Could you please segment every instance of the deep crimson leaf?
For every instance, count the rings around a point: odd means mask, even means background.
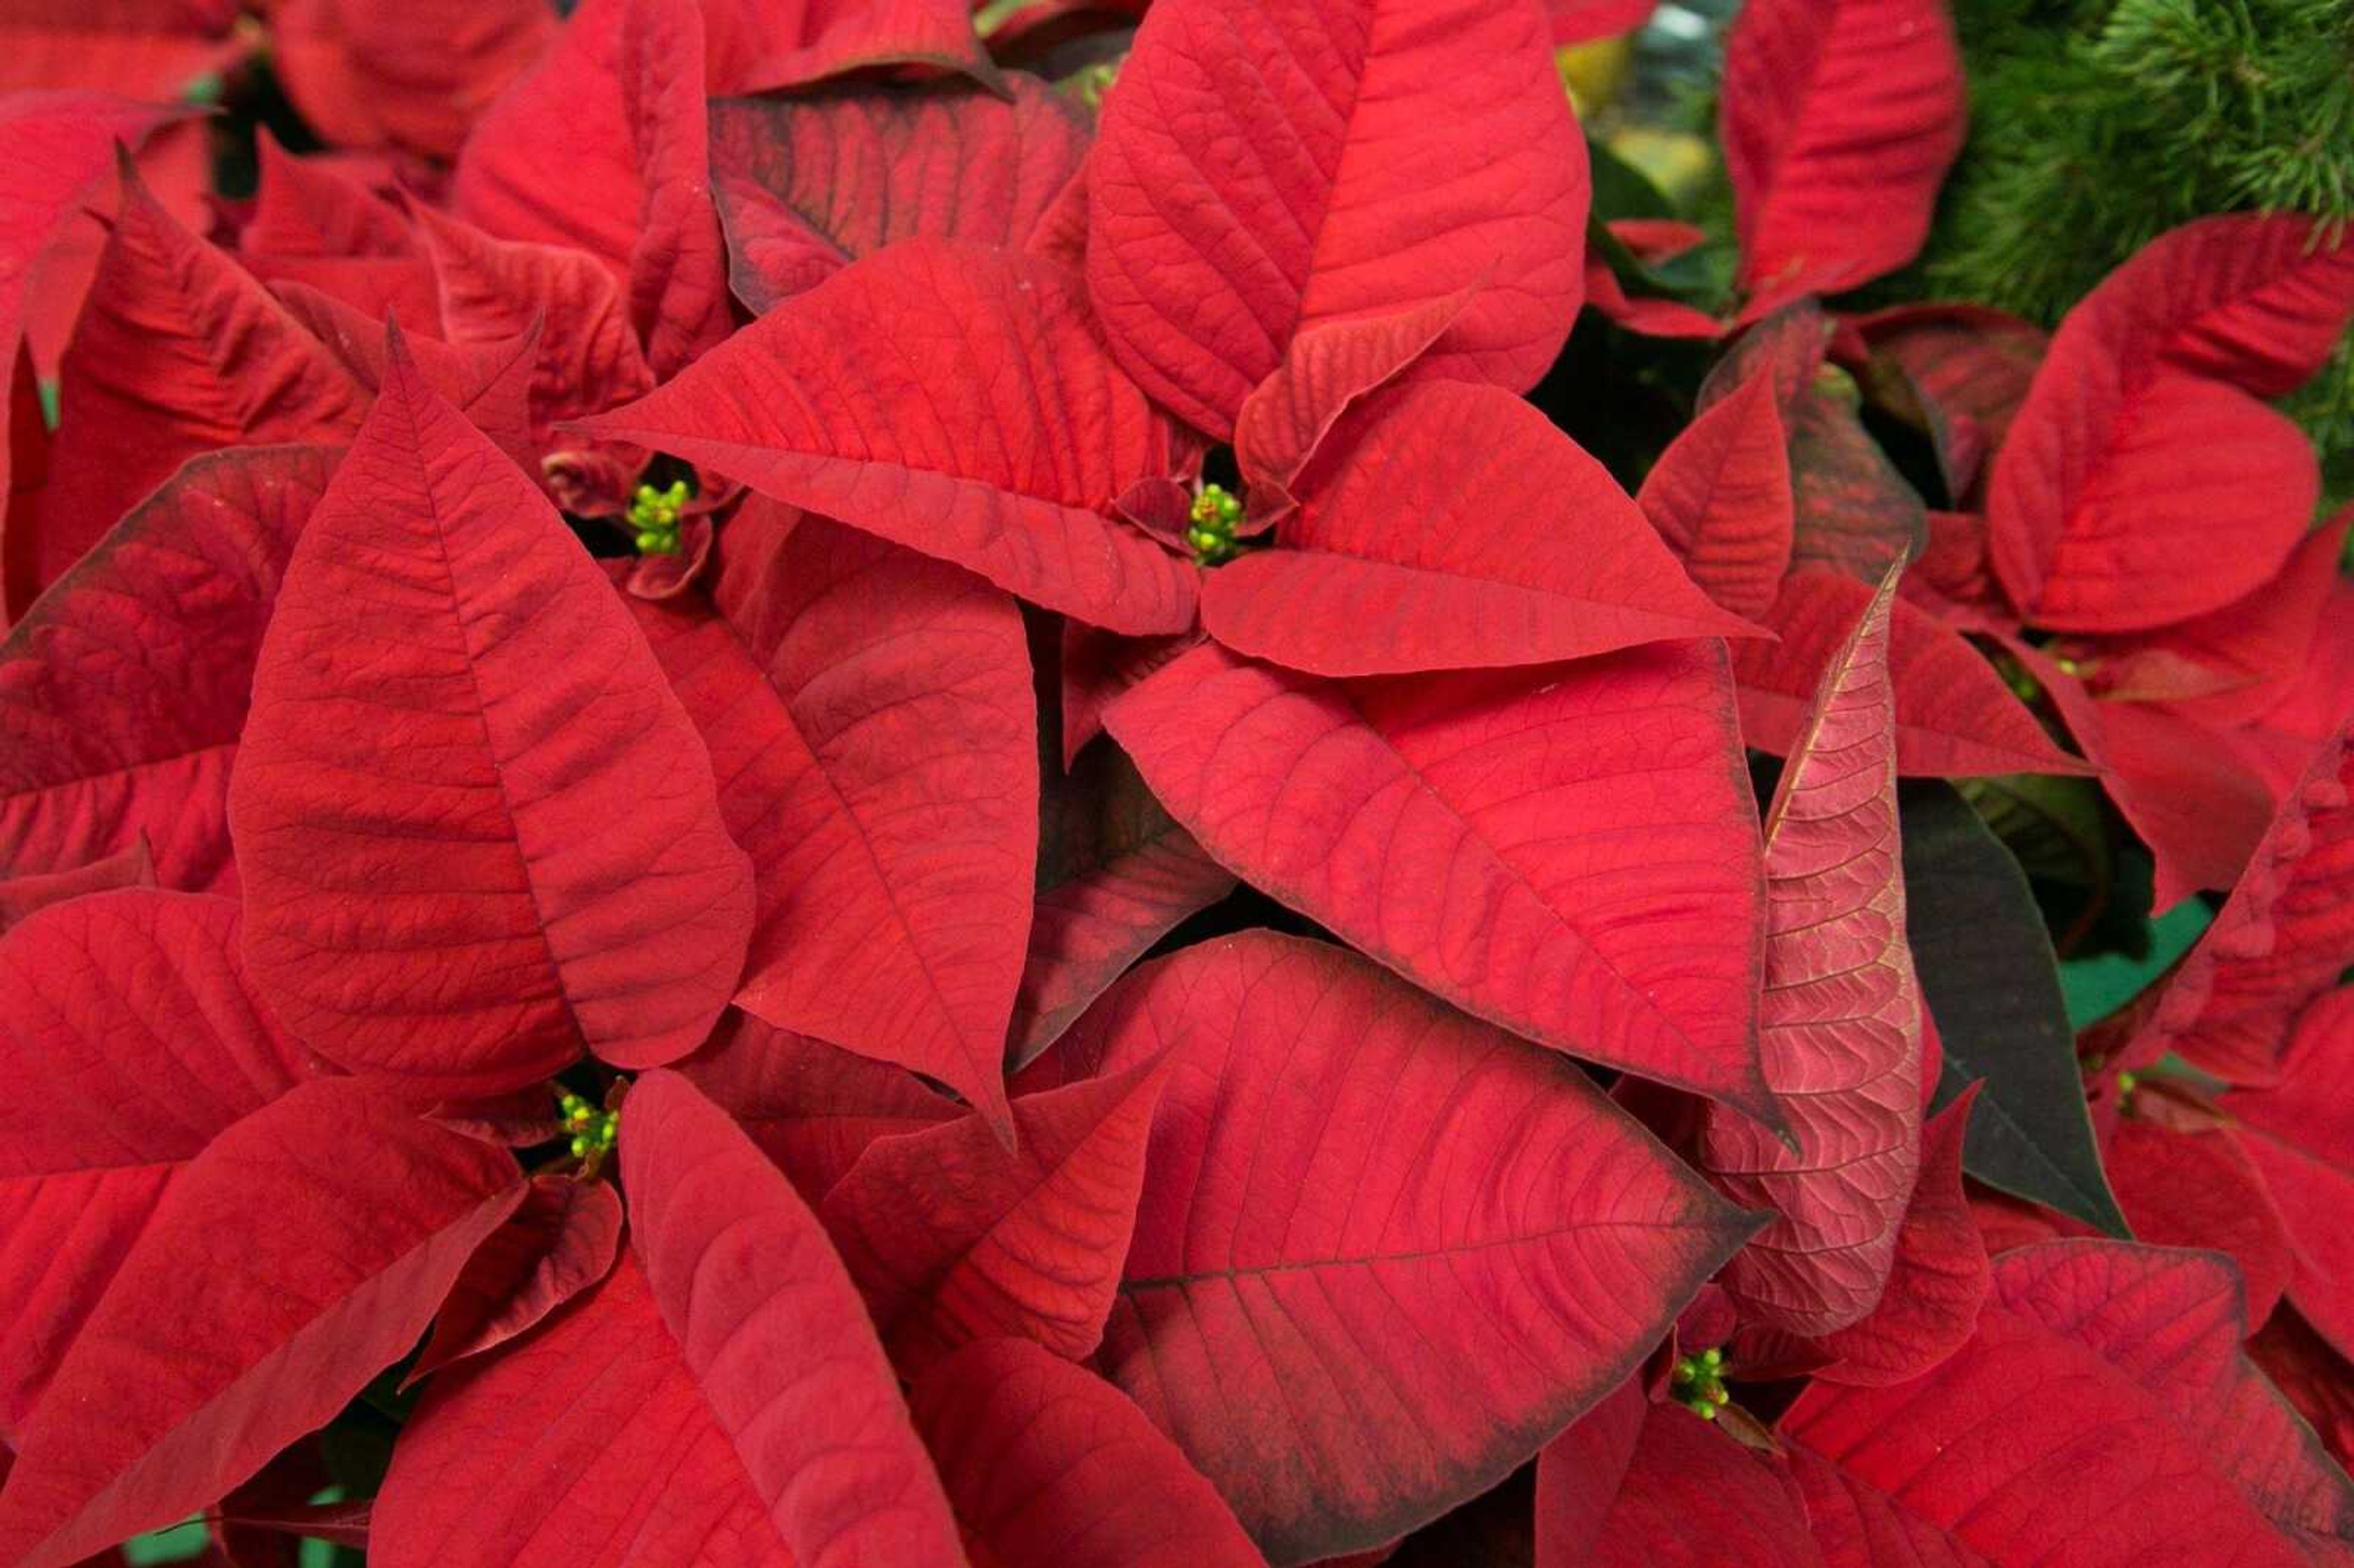
[[[1124,754],[1108,746],[1094,748],[1076,764],[1067,779],[1044,779],[1037,894],[1025,965],[1009,1033],[1008,1064],[1019,1068],[1043,1050],[1137,959],[1184,918],[1226,896],[1236,883],[1158,803]]]
[[[228,0],[14,0],[0,19],[0,92],[60,88],[89,89],[160,101],[176,99],[201,76],[235,59],[247,47],[231,33],[238,7]]]
[[[743,508],[727,525],[714,605],[698,596],[631,606],[712,754],[728,827],[751,855],[757,888],[756,932],[737,1004],[774,1024],[917,1070],[948,1084],[1008,1128],[1001,1071],[1029,931],[1038,829],[1035,715],[1024,634],[1014,605],[968,574],[840,525],[761,503]]]
[[[1247,553],[1209,574],[1201,596],[1204,629],[1235,652],[1322,676],[1352,676],[1553,662],[1671,638],[1736,635],[1750,630],[1700,592],[1608,472],[1527,402],[1491,387],[1434,382],[1375,394],[1342,418],[1298,485],[1302,504],[1278,524],[1278,548]]]
[[[82,899],[32,914],[0,943],[0,1075],[11,1086],[0,1110],[0,1436],[17,1437],[49,1375],[165,1192],[214,1136],[315,1073],[318,1065],[281,1032],[254,999],[237,952],[238,907],[228,899],[127,890]]]
[[[1833,292],[1851,288],[1910,262],[1925,240],[1939,185],[1963,143],[1966,110],[1962,65],[1946,6],[1938,0],[1764,0],[1743,9],[1726,41],[1719,122],[1742,245],[1741,285],[1755,293]]]
[[[846,263],[900,239],[927,235],[1022,251],[1084,160],[1089,136],[1087,121],[1073,98],[1028,75],[1009,74],[1010,101],[962,83],[917,89],[835,88],[812,95],[720,101],[711,110],[712,189],[729,234],[731,276],[738,295],[758,313],[817,283]]]
[[[1876,582],[1893,563],[1916,556],[1926,544],[1927,524],[1924,503],[1863,426],[1854,405],[1817,384],[1801,388],[1787,408],[1794,510],[1792,565],[1799,568],[1819,567],[1842,572],[1868,583]]]
[[[557,17],[544,0],[408,0],[388,6],[373,0],[274,0],[270,8],[271,61],[275,74],[307,125],[331,143],[347,148],[387,145],[444,161],[457,154],[470,129],[506,86],[540,57],[557,34]]]
[[[1089,741],[1103,732],[1103,713],[1119,695],[1204,640],[1198,630],[1155,638],[1129,638],[1066,620],[1060,638],[1059,675],[1063,763],[1067,773]]]
[[[1721,1430],[1678,1404],[1651,1403],[1638,1378],[1629,1380],[1546,1447],[1537,1464],[1535,1568],[1642,1568],[1741,1563],[1753,1568],[1810,1568],[1819,1562],[1797,1486],[1774,1460],[1746,1449]]]
[[[1739,761],[1721,651],[1673,643],[1543,670],[1341,683],[1288,674],[1206,646],[1185,654],[1112,705],[1108,723],[1164,805],[1224,864],[1455,1004],[1547,1045],[1777,1115],[1757,1070],[1754,1019],[1764,912],[1750,791]]]
[[[1892,606],[1891,669],[1895,682],[1898,769],[1903,776],[1962,777],[2021,772],[2079,774],[2094,771],[2086,763],[2060,750],[1989,662],[1960,636],[1902,598]],[[1786,755],[1798,736],[1814,680],[1872,596],[1872,587],[1840,572],[1808,571],[1786,577],[1778,599],[1760,622],[1779,635],[1779,643],[1751,640],[1734,644],[1734,671],[1739,683],[1743,736],[1748,746]]]
[[[2341,1467],[2354,1460],[2354,1369],[2292,1308],[2278,1311],[2246,1344],[2249,1356],[2317,1434]]]
[[[1903,376],[1929,423],[1950,497],[1957,501],[1975,495],[1990,455],[2000,449],[2010,424],[2025,398],[2048,343],[2047,334],[2029,323],[1986,307],[1958,303],[1897,306],[1862,318],[1855,324],[1874,359],[1864,374],[1874,380],[1885,366]]]
[[[600,260],[622,286],[627,317],[656,375],[671,376],[731,331],[723,240],[710,198],[709,146],[702,71],[705,43],[701,7],[662,0],[587,0],[571,16],[547,58],[507,89],[472,131],[452,179],[451,196],[457,214],[503,239],[578,248]],[[561,169],[551,169],[547,151],[562,147]]]
[[[918,1379],[910,1402],[960,1517],[980,1541],[979,1568],[1054,1563],[1065,1568],[1252,1568],[1266,1562],[1217,1493],[1119,1390],[1026,1340],[1003,1339],[969,1344]]]
[[[258,983],[295,1033],[345,1066],[400,1074],[423,1094],[490,1096],[546,1076],[588,1049],[619,1066],[642,1067],[677,1058],[702,1042],[737,984],[751,919],[752,875],[720,820],[708,758],[622,605],[531,482],[397,354],[382,394],[297,546],[254,676],[254,699],[229,795],[249,915],[245,947]]]
[[[1700,391],[1697,407],[1703,412],[1761,374],[1770,376],[1776,409],[1787,428],[1791,421],[1798,397],[1815,384],[1839,325],[1812,298],[1800,298],[1748,326],[1711,370]]]
[[[468,1260],[437,1316],[428,1343],[404,1382],[404,1387],[466,1357],[479,1355],[516,1338],[603,1277],[612,1266],[620,1244],[623,1209],[610,1185],[556,1173],[535,1177],[521,1204]]]
[[[154,887],[156,879],[152,849],[143,832],[136,832],[128,846],[80,865],[49,873],[37,873],[0,879],[0,933],[43,907],[90,894],[133,887]]]
[[[947,242],[918,238],[890,247],[767,314],[646,399],[586,423],[590,433],[673,453],[778,498],[966,567],[1023,597],[1117,631],[1169,633],[1191,624],[1194,593],[1191,568],[1103,510],[1136,480],[1175,471],[1171,430],[1095,340],[1076,281],[1051,265]]]
[[[759,0],[705,0],[711,88],[715,93],[748,93],[799,87],[862,69],[915,67],[962,73],[992,90],[1003,91],[1003,79],[976,36],[966,0],[807,0],[782,6]]]
[[[1792,484],[1785,432],[1776,408],[1770,376],[1757,374],[1729,397],[1705,409],[1667,446],[1644,480],[1637,499],[1644,514],[1709,596],[1732,614],[1755,620],[1771,610],[1790,562],[1793,541]]]
[[[1994,564],[2009,598],[2037,624],[2060,630],[2115,631],[2147,629],[2223,606],[2269,579],[2306,530],[2318,484],[2311,449],[2294,424],[2256,400],[2288,392],[2323,362],[2354,309],[2354,243],[2317,235],[2309,220],[2285,216],[2208,217],[2163,235],[2107,277],[2062,323],[1994,467],[1987,503]],[[2234,519],[2229,548],[2216,548],[2211,523],[2221,506]]]
[[[417,257],[420,254],[400,209],[323,156],[299,157],[288,153],[265,126],[256,132],[259,184],[250,216],[239,234],[239,250],[250,266],[257,258],[364,259],[385,260]]]
[[[1009,1153],[979,1115],[874,1142],[828,1193],[818,1209],[897,1367],[914,1378],[970,1340],[1024,1337],[1073,1361],[1093,1353],[1101,1338],[1134,1225],[1143,1181],[1146,1143],[1165,1077],[1158,1063],[1140,1063],[1125,1071],[1044,1091],[1012,1102],[1018,1150]]]
[[[1535,5],[1483,0],[1353,0],[1235,9],[1219,0],[1165,0],[1150,10],[1107,101],[1088,172],[1087,289],[1121,364],[1158,399],[1203,431],[1225,438],[1249,392],[1279,366],[1297,334],[1324,323],[1394,313],[1440,300],[1476,281],[1487,284],[1421,362],[1421,374],[1527,390],[1553,361],[1581,303],[1588,180],[1584,145],[1547,54],[1544,20]]]
[[[1437,1004],[1342,948],[1249,932],[1184,950],[1129,976],[1032,1071],[1042,1081],[1117,1072],[1174,1054],[1148,1160],[1150,1191],[1097,1362],[1209,1476],[1274,1562],[1293,1563],[1385,1542],[1500,1480],[1634,1367],[1683,1303],[1752,1228],[1570,1066]]]
[[[2221,1107],[2239,1125],[2231,1138],[2263,1177],[2263,1187],[2286,1232],[2291,1249],[2288,1293],[2297,1309],[2344,1354],[2354,1351],[2354,1305],[2343,1285],[2354,1262],[2344,1218],[2354,1197],[2354,990],[2339,989],[2306,1010],[2282,1057],[2278,1086],[2266,1090],[2243,1090],[2222,1097]]]
[[[2287,1287],[2295,1268],[2292,1240],[2259,1168],[2241,1141],[2220,1129],[2170,1129],[2130,1116],[2117,1119],[2103,1148],[2104,1163],[2136,1239],[2156,1245],[2211,1249],[2229,1255],[2240,1270],[2248,1323],[2262,1326]],[[2062,1234],[2090,1234],[2067,1226]]]
[[[1709,1108],[1700,1162],[1735,1200],[1778,1214],[1728,1266],[1722,1283],[1746,1317],[1813,1339],[1855,1324],[1873,1309],[1886,1287],[1921,1161],[1921,1001],[1906,938],[1896,798],[1895,704],[1888,658],[1897,567],[1891,571],[1827,665],[1764,822],[1766,925],[1758,1060],[1796,1137],[1792,1143],[1723,1106]]]
[[[325,448],[248,449],[193,460],[58,582],[0,648],[0,862],[16,874],[62,873],[123,851],[144,836],[154,848],[157,880],[164,885],[207,891],[235,885],[226,817],[230,765],[245,721],[253,668],[288,556],[337,459]],[[149,656],[162,647],[176,651],[170,660]]]
[[[218,1134],[169,1186],[66,1355],[24,1434],[20,1459],[0,1500],[0,1551],[26,1568],[59,1568],[108,1543],[178,1520],[252,1474],[282,1446],[329,1420],[372,1376],[413,1345],[469,1255],[520,1201],[525,1186],[505,1151],[422,1121],[364,1083],[337,1077],[300,1085]],[[220,1247],[234,1236],[238,1266],[220,1267]],[[267,1205],[269,1224],[252,1224],[256,1205]]]
[[[733,1009],[723,1020],[711,1043],[675,1069],[726,1111],[786,1174],[807,1202],[816,1204],[875,1139],[934,1127],[958,1115],[956,1107],[903,1070],[770,1025]]]
[[[51,480],[39,503],[36,535],[9,538],[11,595],[48,587],[100,540],[132,506],[193,455],[221,446],[344,440],[357,427],[365,397],[332,355],[297,323],[259,281],[228,256],[188,234],[146,191],[125,163],[122,205],[90,296],[63,363],[58,436]]]

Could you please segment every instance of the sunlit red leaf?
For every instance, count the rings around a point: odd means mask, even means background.
[[[492,1095],[547,1075],[587,1050],[631,1068],[674,1059],[700,1044],[736,986],[750,922],[753,878],[720,820],[708,758],[624,607],[531,482],[397,355],[383,392],[298,545],[262,649],[230,802],[249,915],[245,948],[258,982],[292,1030],[342,1065],[404,1075],[421,1094]]]
[[[1724,609],[1746,619],[1761,618],[1772,609],[1790,563],[1793,537],[1791,478],[1784,429],[1776,412],[1770,377],[1760,375],[1744,381],[1737,391],[1704,410],[1665,449],[1642,482],[1638,503],[1699,585]]]
[[[603,1277],[612,1266],[620,1245],[623,1208],[610,1185],[557,1173],[535,1177],[520,1206],[470,1257],[435,1319],[431,1335],[405,1382],[413,1382],[469,1356],[479,1355],[516,1338]]]
[[[1424,306],[1484,278],[1486,285],[1422,361],[1425,375],[1528,388],[1553,360],[1580,305],[1588,186],[1584,148],[1546,50],[1545,22],[1535,5],[1478,0],[1368,0],[1235,8],[1216,0],[1164,0],[1149,12],[1106,104],[1088,172],[1088,291],[1121,364],[1158,399],[1202,430],[1226,437],[1246,396],[1281,364],[1294,336],[1317,324]]]

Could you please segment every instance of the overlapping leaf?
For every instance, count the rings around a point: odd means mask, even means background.
[[[244,46],[231,33],[238,8],[228,0],[16,0],[0,20],[0,91],[60,88],[90,89],[162,101],[175,99],[207,71],[238,57]]]
[[[457,154],[470,129],[506,87],[540,58],[557,34],[557,17],[538,0],[408,0],[392,8],[367,0],[277,0],[270,6],[271,58],[274,73],[308,125],[337,146],[387,146],[444,161]]]
[[[2341,1284],[2354,1261],[2345,1225],[2346,1204],[2354,1198],[2354,991],[2341,989],[2315,1004],[2299,1022],[2281,1061],[2277,1087],[2233,1092],[2222,1097],[2222,1109],[2239,1124],[2230,1138],[2262,1177],[2262,1188],[2289,1244],[2287,1292],[2298,1309],[2342,1354],[2354,1349],[2354,1308]],[[2251,1222],[2237,1216],[2243,1235]]]
[[[461,1359],[488,1351],[524,1333],[581,1292],[595,1286],[612,1266],[619,1247],[623,1212],[619,1196],[609,1184],[546,1172],[534,1178],[519,1207],[466,1263],[434,1321],[433,1331],[407,1380],[412,1382]]]
[[[1664,450],[1644,481],[1637,499],[1643,512],[1702,588],[1725,610],[1755,620],[1772,609],[1789,565],[1794,540],[1791,480],[1785,435],[1769,377],[1760,374],[1702,413]]]

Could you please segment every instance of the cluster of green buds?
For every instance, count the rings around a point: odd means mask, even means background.
[[[674,555],[680,552],[680,520],[691,493],[687,482],[682,479],[659,491],[650,484],[638,485],[627,516],[641,555]]]
[[[1231,558],[1237,551],[1236,526],[1242,519],[1243,508],[1239,499],[1216,483],[1204,484],[1189,510],[1192,522],[1184,535],[1200,565],[1215,566]]]
[[[604,1111],[577,1094],[558,1088],[557,1100],[563,1129],[570,1135],[569,1150],[573,1158],[583,1161],[583,1176],[592,1174],[610,1151],[618,1137],[619,1110]]]
[[[1716,1421],[1721,1408],[1729,1403],[1730,1396],[1722,1376],[1723,1355],[1721,1348],[1711,1348],[1695,1356],[1681,1356],[1673,1365],[1670,1390],[1671,1397],[1705,1421]]]

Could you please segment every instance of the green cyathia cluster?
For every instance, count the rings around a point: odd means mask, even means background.
[[[1955,0],[1971,87],[1971,139],[1949,185],[1927,260],[1935,292],[1986,302],[2049,325],[2152,237],[2199,217],[2226,211],[2296,211],[2331,218],[2354,218],[2354,0]],[[2354,492],[2354,346],[2342,344],[2333,362],[2285,407],[2313,436],[2329,470],[2332,495]]]
[[[1238,550],[1235,529],[1244,514],[1240,500],[1214,482],[1204,485],[1189,511],[1192,522],[1184,535],[1200,565],[1215,566],[1231,558]]]
[[[1670,1391],[1671,1397],[1705,1421],[1716,1421],[1720,1408],[1729,1403],[1730,1396],[1722,1376],[1723,1355],[1720,1348],[1711,1348],[1695,1356],[1680,1357],[1672,1368]]]
[[[680,549],[680,521],[691,493],[687,482],[680,480],[659,491],[650,484],[638,485],[627,516],[641,555],[678,554]]]
[[[604,1111],[568,1090],[558,1090],[557,1099],[563,1128],[571,1135],[569,1147],[572,1157],[592,1165],[599,1160],[612,1149],[618,1136],[619,1110]]]

